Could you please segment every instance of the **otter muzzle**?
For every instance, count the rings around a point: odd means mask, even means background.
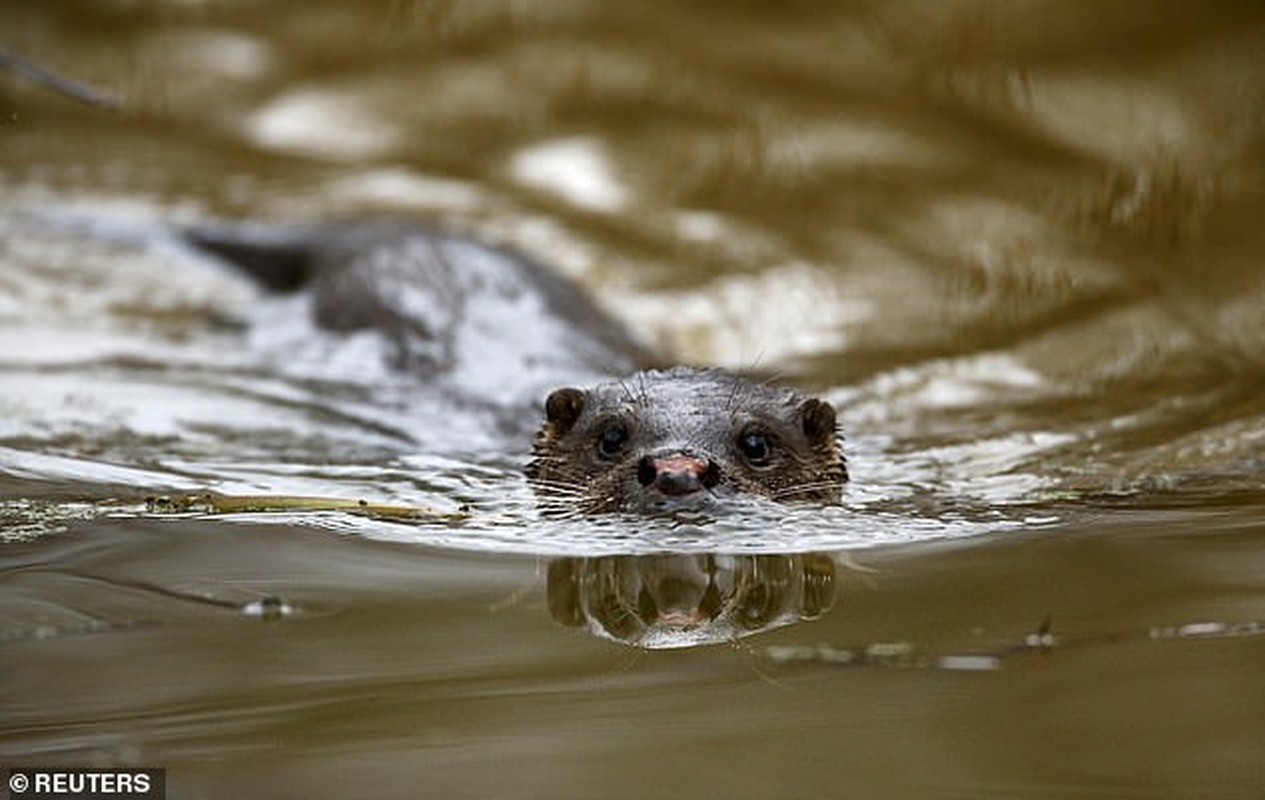
[[[708,460],[680,453],[666,456],[643,458],[638,471],[638,477],[643,486],[653,487],[664,495],[673,496],[686,495],[701,491],[709,486],[709,478],[715,471],[715,467]]]

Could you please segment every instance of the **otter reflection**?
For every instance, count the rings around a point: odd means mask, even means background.
[[[548,602],[553,619],[567,626],[585,626],[597,636],[648,649],[680,648],[733,641],[737,638],[821,616],[834,604],[836,567],[833,558],[823,553],[776,555],[728,555],[706,554],[561,558],[550,563],[548,570]]]

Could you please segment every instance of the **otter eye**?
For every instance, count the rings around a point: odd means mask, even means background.
[[[768,463],[771,448],[768,438],[764,433],[758,430],[749,430],[742,433],[738,439],[738,446],[744,457],[755,466],[762,466]]]
[[[605,428],[598,437],[598,448],[601,455],[605,457],[613,457],[619,454],[627,443],[629,437],[626,427],[621,424],[612,424]]]

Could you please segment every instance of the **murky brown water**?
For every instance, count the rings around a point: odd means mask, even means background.
[[[87,1],[0,5],[0,45],[119,97],[116,113],[77,104],[0,71],[0,765],[163,765],[173,797],[1265,797],[1265,109],[1265,17],[1254,4],[882,4],[312,3],[143,4]],[[373,342],[312,335],[299,300],[271,297],[164,238],[164,226],[224,217],[278,223],[379,213],[416,217],[529,252],[581,281],[646,340],[685,361],[757,368],[824,392],[842,409],[854,478],[844,508],[687,526],[537,521],[519,472],[528,444],[448,419],[419,386],[380,367]],[[474,510],[469,521],[404,524],[340,514],[170,515],[146,511],[144,495],[207,489],[243,494],[304,494]]]

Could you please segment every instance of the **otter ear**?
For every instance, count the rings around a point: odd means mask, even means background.
[[[553,391],[548,397],[545,404],[546,419],[559,435],[564,434],[570,430],[578,419],[583,410],[585,397],[583,391],[573,388],[563,388]]]
[[[831,403],[815,398],[811,398],[803,402],[799,407],[802,429],[811,444],[824,447],[833,443],[837,431],[836,424],[836,413]]]

